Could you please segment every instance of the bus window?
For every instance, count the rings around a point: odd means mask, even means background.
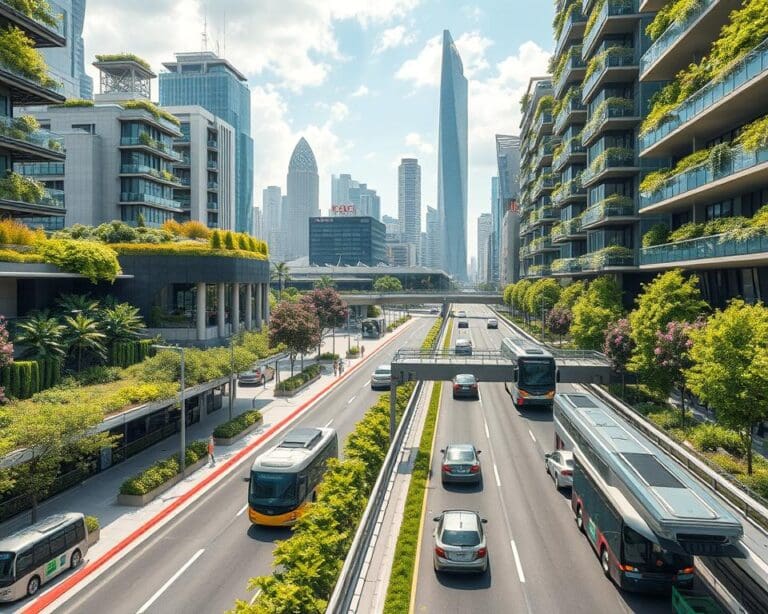
[[[552,386],[554,382],[554,364],[550,361],[542,361],[520,360],[520,370],[519,381],[521,385],[538,386]]]
[[[61,530],[51,536],[50,540],[50,544],[51,556],[53,557],[57,556],[62,553],[66,550],[66,545],[65,530]]]
[[[258,472],[252,472],[250,487],[250,494],[253,503],[283,504],[296,503],[296,474],[289,474]]]
[[[11,552],[0,552],[0,586],[9,583],[13,578],[13,564],[14,554]]]
[[[41,565],[45,563],[51,558],[49,544],[48,539],[44,539],[35,545],[33,550],[34,556],[34,565],[37,566]]]
[[[624,563],[645,570],[665,571],[669,570],[674,571],[692,565],[692,558],[675,554],[650,541],[626,525],[623,532],[623,543]]]
[[[299,482],[298,499],[300,502],[305,500],[307,495],[307,476],[299,476]]]
[[[31,548],[22,552],[17,556],[16,567],[16,578],[20,578],[32,570],[33,566],[33,552]]]

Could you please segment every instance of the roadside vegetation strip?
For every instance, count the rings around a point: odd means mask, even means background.
[[[120,488],[120,494],[127,495],[143,495],[161,486],[178,475],[181,471],[178,454],[173,454],[167,458],[158,461],[146,469],[124,481]],[[207,441],[197,440],[187,445],[185,453],[185,462],[188,466],[195,463],[207,454]]]
[[[387,332],[391,332],[403,324],[411,319],[411,315],[405,315],[390,323],[387,327]]]
[[[406,500],[401,527],[396,546],[390,579],[384,607],[384,614],[402,614],[410,611],[415,568],[418,564],[417,555],[421,533],[426,490],[428,483],[432,449],[442,389],[442,382],[435,382],[433,386],[426,418],[416,457]],[[448,326],[443,344],[444,349],[450,348],[451,330]]]
[[[287,392],[292,391],[308,382],[315,377],[321,374],[322,370],[322,365],[314,364],[308,366],[299,373],[281,381],[277,386],[277,390]]]
[[[220,424],[214,429],[213,434],[214,438],[228,439],[236,436],[257,422],[262,418],[262,414],[257,410],[249,410],[230,420],[224,423]]]

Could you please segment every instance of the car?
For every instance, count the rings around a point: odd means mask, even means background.
[[[471,572],[483,574],[487,572],[489,566],[486,533],[483,525],[488,521],[475,511],[459,509],[445,510],[433,520],[438,524],[433,533],[433,565],[436,572]]]
[[[573,487],[573,469],[574,465],[573,452],[565,450],[558,450],[551,453],[545,454],[545,465],[547,473],[551,475],[557,489]]]
[[[443,485],[450,482],[467,483],[477,483],[482,481],[482,471],[479,459],[480,450],[477,450],[473,444],[449,444],[446,448],[442,449],[441,478]]]
[[[498,322],[497,318],[488,318],[486,323],[487,327],[487,329],[498,329]]]
[[[371,376],[371,390],[384,389],[389,389],[391,384],[391,364],[382,364],[377,367]]]
[[[463,320],[459,320],[458,324],[458,328],[468,328],[469,326],[469,324],[467,320],[465,319]]]
[[[466,397],[475,399],[479,399],[479,391],[477,379],[473,374],[457,374],[453,380],[453,398]]]
[[[470,339],[464,338],[458,338],[455,343],[454,350],[456,355],[472,355],[473,351],[472,342]]]
[[[466,311],[464,310],[460,310],[457,315],[458,315],[459,318],[466,318]]]
[[[436,307],[431,307],[429,313],[432,314],[439,314],[439,309]]]
[[[239,373],[237,377],[238,384],[242,386],[255,385],[265,385],[267,381],[273,380],[275,376],[275,372],[273,368],[269,367],[259,367],[257,366],[247,371]]]

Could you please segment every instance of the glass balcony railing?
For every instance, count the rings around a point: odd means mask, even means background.
[[[635,168],[635,155],[631,149],[618,148],[608,148],[597,156],[583,172],[581,176],[582,184],[587,185],[600,175],[609,169],[626,168]]]
[[[218,182],[213,181],[209,181],[207,184],[208,189],[218,189],[219,185]]]
[[[605,55],[601,55],[597,62],[597,64],[589,76],[583,81],[582,88],[582,101],[586,102],[596,85],[609,69],[616,68],[623,68],[632,67],[637,65],[637,56],[634,49],[629,47],[615,46],[605,50]]]
[[[719,259],[735,256],[752,255],[765,253],[768,260],[768,234],[754,228],[754,233],[742,234],[737,237],[732,233],[714,235],[654,246],[640,249],[640,265],[646,265],[661,264],[715,258]]]
[[[578,137],[574,137],[569,139],[553,159],[552,163],[552,167],[557,170],[558,169],[565,165],[570,157],[576,155],[582,155],[586,153],[586,148],[581,143],[581,139]]]
[[[120,145],[125,146],[144,146],[162,153],[176,161],[182,161],[182,155],[174,150],[173,149],[171,144],[163,142],[153,138],[148,133],[142,133],[137,137],[121,137]]]
[[[718,0],[697,0],[694,7],[682,21],[673,20],[671,24],[659,37],[642,56],[640,60],[640,73],[642,75],[665,54],[676,42],[691,26],[695,22]]]
[[[586,188],[582,186],[581,175],[573,180],[567,181],[561,184],[560,187],[553,191],[552,196],[552,202],[556,207],[573,198],[580,198],[586,196]]]
[[[562,258],[554,260],[551,265],[551,269],[552,273],[570,273],[581,272],[582,269],[580,260],[577,256],[572,258]]]
[[[15,6],[7,2],[0,0],[0,3],[9,6],[14,10],[20,12],[28,18],[50,31],[60,36],[65,36],[64,16],[60,13],[57,14],[52,12],[48,12],[53,18],[53,24],[47,23],[36,17],[27,13],[26,11],[21,11]]]
[[[550,189],[554,188],[556,182],[554,176],[549,172],[542,175],[538,178],[533,187],[532,194],[535,199],[546,189]]]
[[[7,116],[0,116],[0,137],[3,137],[24,142],[56,154],[64,155],[63,138],[46,130],[34,129],[25,121],[23,117],[12,118]]]
[[[28,193],[22,198],[19,193],[4,189],[4,187],[0,185],[0,200],[52,207],[63,209],[65,208],[65,194],[63,190],[44,188],[42,195],[38,198],[36,197],[30,198]]]
[[[555,92],[559,94],[571,78],[573,71],[586,68],[586,63],[581,54],[581,46],[574,46],[567,52],[569,56],[560,72],[553,81],[553,88]]]
[[[613,17],[634,14],[638,12],[638,0],[605,0],[602,4],[599,11],[589,32],[585,32],[583,44],[584,53],[588,53],[600,34],[608,18]]]
[[[563,131],[572,115],[577,112],[586,112],[586,105],[581,100],[581,94],[580,90],[578,92],[574,92],[574,94],[571,98],[559,111],[554,120],[554,132],[559,133]]]
[[[552,121],[552,114],[550,110],[547,110],[540,113],[534,124],[532,128],[532,135],[539,135],[546,126],[551,125]]]
[[[558,241],[584,233],[581,227],[582,221],[582,215],[578,216],[578,217],[563,221],[553,227],[550,234],[552,241]]]
[[[208,202],[207,203],[207,209],[214,210],[218,210],[218,202],[214,201],[210,201]]]
[[[582,219],[581,226],[585,228],[589,226],[608,219],[620,217],[623,218],[636,216],[636,212],[634,203],[625,201],[632,199],[615,199],[617,202],[607,202],[599,203],[585,210]]]
[[[35,178],[40,177],[63,176],[65,173],[65,166],[63,162],[27,162],[23,163],[14,163],[14,170],[21,175]]]
[[[213,169],[217,169],[218,167],[218,162],[213,160],[208,160],[207,165],[208,168]]]
[[[531,277],[538,277],[549,276],[551,273],[551,265],[545,265],[539,264],[529,266],[526,272],[526,276]]]
[[[179,185],[183,185],[183,182],[177,177],[165,171],[165,173],[147,165],[137,164],[122,164],[120,171],[123,174],[146,174],[151,176],[156,179]]]
[[[684,101],[672,111],[663,123],[654,129],[640,135],[639,140],[641,152],[665,138],[672,132],[702,114],[707,112],[712,106],[748,82],[763,76],[768,70],[768,37],[715,81],[711,81]]]
[[[209,139],[207,142],[208,147],[214,148],[218,148],[218,141],[214,139]]]
[[[582,271],[597,271],[612,267],[632,267],[636,266],[636,260],[634,251],[628,248],[616,247],[610,247],[579,257],[580,265]]]
[[[641,210],[664,201],[682,196],[691,191],[711,183],[728,177],[734,174],[768,162],[768,146],[753,152],[746,152],[740,147],[733,147],[726,160],[722,161],[720,167],[716,169],[708,162],[671,177],[659,189],[649,194],[641,194],[640,203]]]
[[[582,143],[588,143],[601,129],[604,124],[610,119],[638,117],[637,103],[634,100],[616,97],[612,97],[607,99],[600,103],[592,114],[589,120],[582,131]]]
[[[181,208],[181,204],[178,200],[173,200],[150,194],[125,192],[121,192],[120,201],[124,203],[142,203],[177,209]]]
[[[576,24],[584,24],[586,19],[578,6],[574,6],[574,8],[569,11],[564,20],[558,38],[556,48],[556,53],[564,47],[570,35],[571,31]]]

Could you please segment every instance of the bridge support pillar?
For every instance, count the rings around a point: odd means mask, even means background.
[[[389,427],[389,439],[390,445],[394,442],[396,426],[396,412],[397,390],[397,381],[392,377],[390,385],[390,404]],[[392,376],[394,376],[393,372]]]
[[[441,315],[444,319],[448,317],[448,303],[444,301],[442,304],[442,308]]]

